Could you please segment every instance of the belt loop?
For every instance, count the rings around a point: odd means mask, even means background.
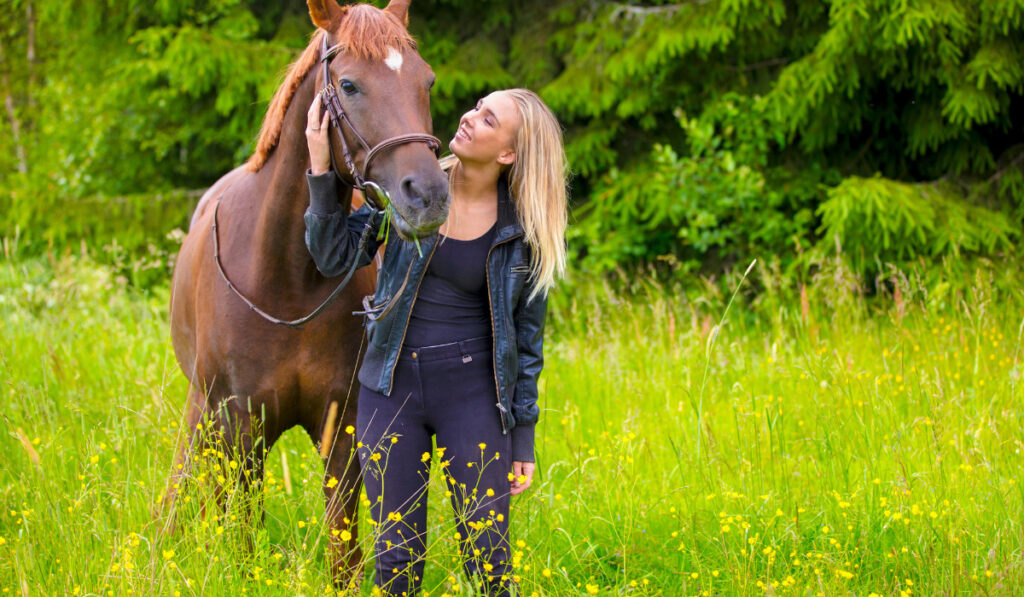
[[[469,352],[466,348],[465,341],[459,341],[458,343],[460,351],[462,355],[462,361],[464,364],[472,361],[473,359]]]

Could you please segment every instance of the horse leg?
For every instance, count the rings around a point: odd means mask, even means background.
[[[166,530],[172,530],[176,522],[176,512],[175,507],[182,484],[190,473],[200,439],[201,433],[198,427],[207,411],[207,402],[205,396],[194,386],[190,385],[184,416],[184,427],[179,434],[178,444],[165,490],[155,513],[156,518],[165,520],[165,526]]]
[[[354,448],[355,436],[345,431],[347,427],[355,424],[355,408],[343,408],[341,413],[334,414],[334,408],[328,408],[321,426],[320,441],[321,451],[325,464],[325,472],[323,489],[326,502],[326,519],[330,528],[328,554],[334,585],[341,590],[349,589],[358,595],[362,569],[362,550],[359,545],[357,515],[362,482],[359,463]]]

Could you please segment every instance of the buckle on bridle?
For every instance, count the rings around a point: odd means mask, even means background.
[[[382,305],[376,306],[371,305],[374,295],[365,295],[362,300],[363,311],[353,311],[353,315],[359,316],[360,315],[369,317],[371,320],[375,320],[380,313],[386,308],[388,304],[387,298]]]

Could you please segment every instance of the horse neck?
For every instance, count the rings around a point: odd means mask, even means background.
[[[308,150],[305,138],[306,115],[315,93],[314,78],[311,72],[295,92],[286,111],[278,143],[264,165],[256,175],[256,187],[263,190],[262,201],[257,210],[256,226],[252,231],[255,252],[258,256],[259,268],[264,271],[275,271],[295,284],[303,278],[311,259],[304,241],[304,213],[309,204],[309,193],[304,174],[310,165]]]

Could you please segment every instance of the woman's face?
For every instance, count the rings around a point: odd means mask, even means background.
[[[514,141],[521,120],[516,106],[512,98],[500,91],[490,94],[478,101],[477,105],[462,116],[456,134],[449,144],[451,151],[464,163],[490,163],[495,162],[503,166],[509,165],[515,160]]]

